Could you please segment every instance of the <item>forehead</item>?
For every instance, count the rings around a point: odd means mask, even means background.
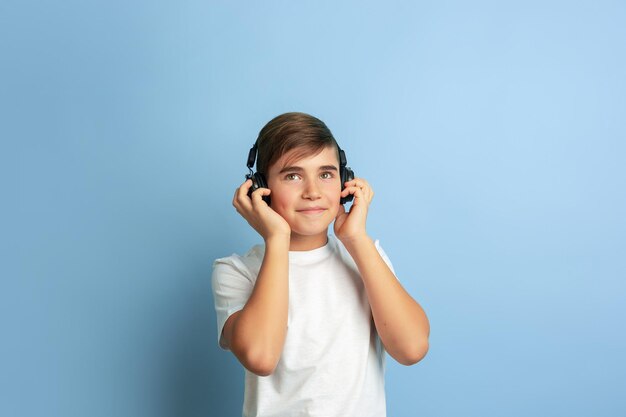
[[[269,169],[270,172],[279,171],[290,166],[297,166],[303,168],[315,168],[327,165],[334,165],[339,169],[339,162],[336,148],[333,146],[329,146],[321,149],[320,151],[312,153],[308,150],[300,148],[293,149],[287,152],[278,159]]]

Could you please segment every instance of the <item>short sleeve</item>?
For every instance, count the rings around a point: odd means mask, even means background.
[[[387,255],[383,249],[380,245],[379,240],[375,240],[375,246],[377,250],[381,256],[384,261],[390,269],[394,275],[395,277],[395,271],[391,262]]]
[[[223,326],[231,315],[244,307],[252,292],[254,285],[254,281],[251,277],[249,272],[242,262],[238,261],[236,254],[230,257],[217,259],[213,264],[212,283],[213,296],[215,305],[217,324],[217,335],[219,346],[223,349],[227,348],[223,345],[222,334]]]

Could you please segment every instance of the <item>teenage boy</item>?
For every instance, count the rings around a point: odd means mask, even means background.
[[[384,351],[402,364],[411,365],[422,359],[428,350],[429,322],[422,308],[401,286],[384,251],[366,232],[366,216],[374,194],[365,179],[357,178],[341,183],[341,174],[347,169],[340,160],[341,151],[327,126],[315,117],[301,113],[286,113],[273,119],[261,130],[257,142],[257,174],[248,179],[236,190],[233,203],[237,211],[263,238],[265,244],[255,246],[243,256],[235,255],[215,260],[212,281],[217,318],[219,346],[231,350],[246,370],[243,416],[295,416],[380,417],[386,415],[384,384]],[[340,202],[353,196],[353,203],[348,213]],[[334,221],[334,236],[328,234],[328,227]]]

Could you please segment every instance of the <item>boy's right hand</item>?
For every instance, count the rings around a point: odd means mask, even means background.
[[[266,241],[271,238],[277,236],[290,237],[291,230],[289,225],[284,218],[268,206],[266,202],[262,200],[263,196],[270,195],[271,190],[266,188],[260,188],[253,192],[250,198],[248,192],[252,185],[252,180],[248,179],[236,190],[233,201],[233,205],[237,211]]]

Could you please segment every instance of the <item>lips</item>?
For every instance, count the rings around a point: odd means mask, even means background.
[[[297,212],[305,214],[316,214],[321,213],[327,209],[323,207],[314,206],[316,207],[309,207],[301,209],[296,210]]]

